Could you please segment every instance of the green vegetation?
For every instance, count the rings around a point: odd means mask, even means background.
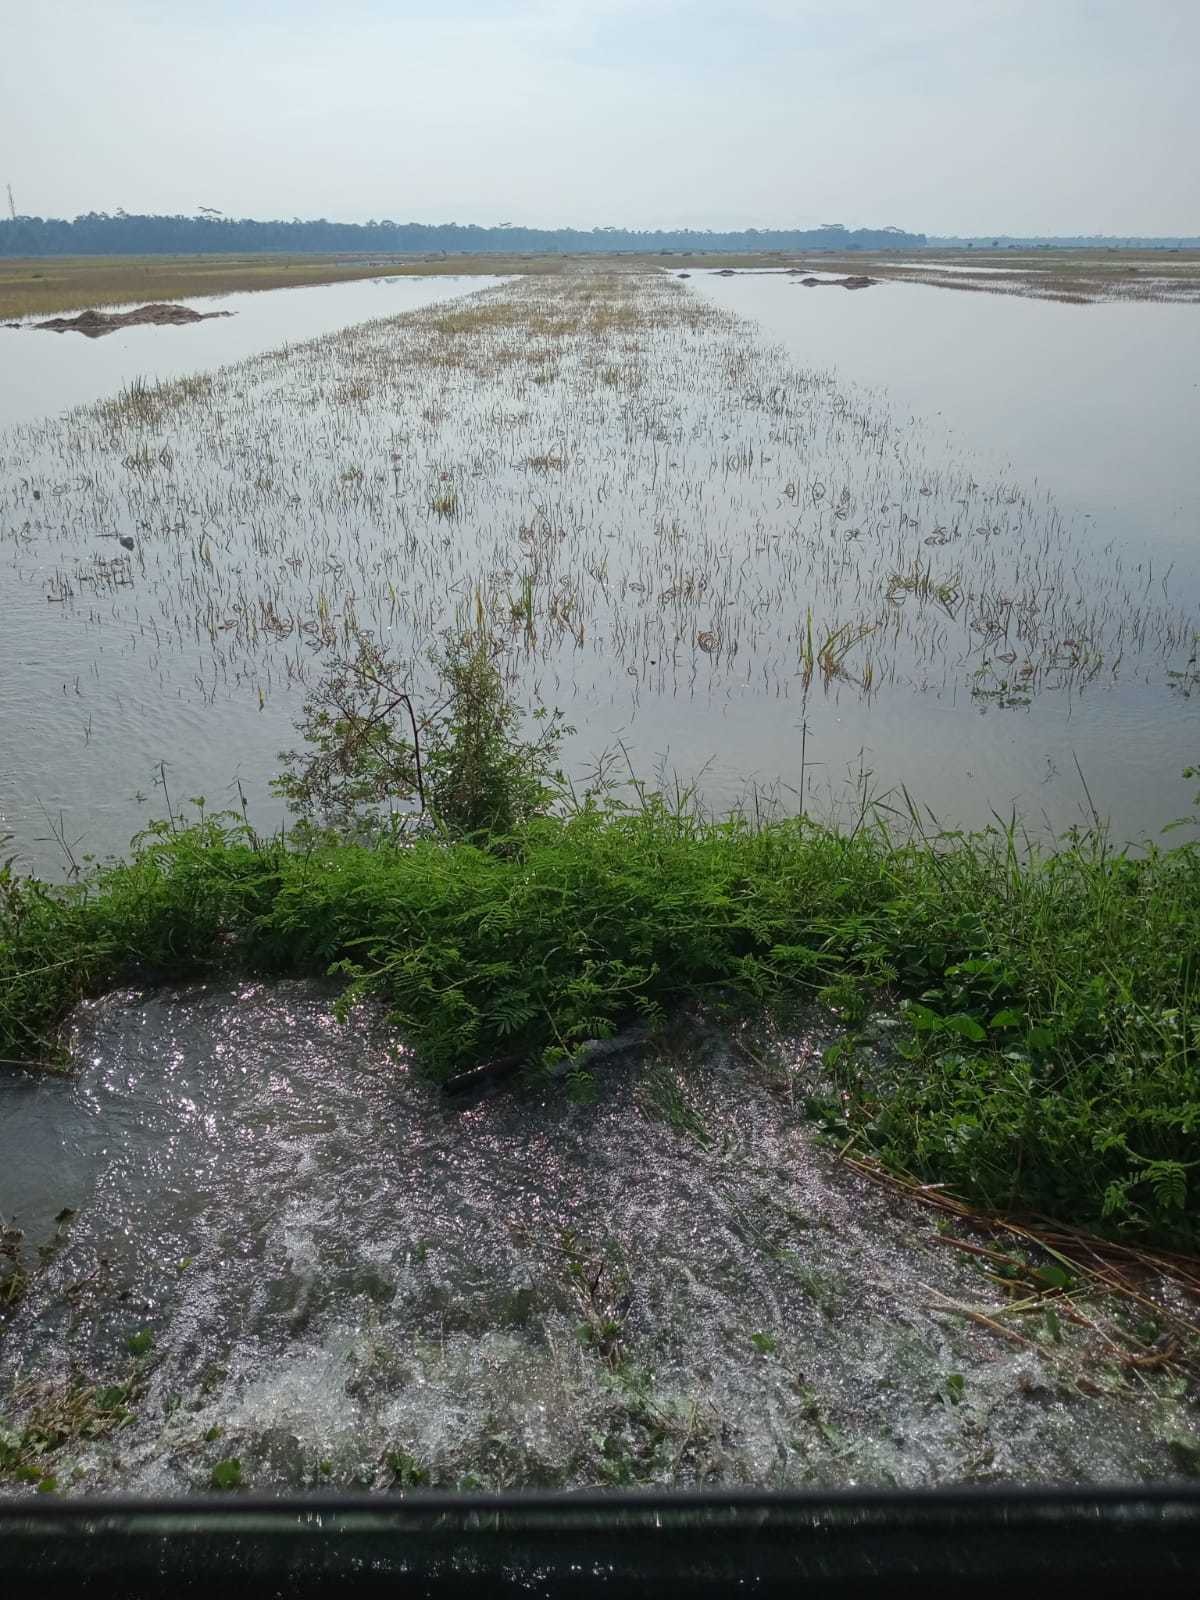
[[[387,1469],[391,1476],[392,1485],[399,1488],[418,1488],[427,1487],[430,1483],[430,1473],[413,1455],[402,1449],[387,1452],[385,1463]]]
[[[548,808],[564,778],[556,763],[564,728],[558,713],[534,712],[541,732],[528,742],[520,737],[521,712],[507,694],[498,664],[504,649],[483,630],[481,608],[475,628],[457,636],[450,634],[430,658],[437,675],[433,711],[417,714],[409,671],[367,635],[359,634],[355,656],[335,663],[306,702],[299,726],[307,749],[281,753],[286,769],[274,786],[300,818],[347,836],[377,837],[382,829],[394,839],[412,824],[435,826],[444,836],[485,842],[499,839]]]
[[[800,818],[756,827],[740,819],[714,824],[647,793],[633,810],[611,797],[522,822],[500,840],[446,844],[440,834],[371,847],[313,833],[301,842],[257,839],[240,819],[212,818],[150,830],[127,863],[98,869],[84,883],[60,888],[5,872],[0,881],[0,1055],[45,1059],[64,1015],[79,997],[119,983],[237,972],[343,974],[345,1007],[367,997],[383,1000],[427,1071],[440,1079],[495,1055],[517,1053],[533,1065],[563,1060],[589,1038],[609,1036],[633,1015],[655,1020],[684,999],[720,1006],[826,1000],[857,1016],[868,996],[899,1001],[906,1023],[894,1055],[863,1057],[848,1043],[830,1053],[829,1067],[847,1097],[835,1125],[897,1169],[942,1183],[985,1207],[1032,1210],[1085,1226],[1186,1247],[1197,1245],[1195,1133],[1200,1120],[1196,994],[1200,945],[1200,853],[1195,846],[1114,855],[1100,836],[1074,836],[1053,853],[1020,855],[1010,832],[901,841],[879,823],[844,835]]]
[[[526,739],[479,611],[476,629],[448,639],[438,656],[433,712],[416,712],[406,670],[363,635],[353,658],[335,664],[304,707],[305,752],[290,752],[279,787],[302,818],[294,835],[263,840],[238,816],[171,817],[137,840],[133,858],[60,888],[0,868],[0,1055],[11,1060],[52,1054],[57,1026],[77,998],[120,982],[237,972],[342,975],[341,1014],[362,999],[380,999],[430,1075],[443,1080],[496,1056],[523,1060],[531,1071],[556,1067],[636,1017],[656,1024],[684,1000],[719,1010],[820,1001],[847,1027],[824,1063],[838,1099],[812,1092],[808,1108],[832,1132],[905,1174],[947,1185],[974,1203],[1185,1247],[1197,1245],[1194,1135],[1200,1122],[1200,846],[1114,853],[1102,831],[1073,833],[1047,854],[1005,829],[954,835],[897,834],[880,811],[846,834],[802,817],[753,825],[742,817],[718,823],[635,784],[633,805],[604,784],[578,799],[557,776],[558,716]],[[665,1067],[646,1081],[645,1109],[705,1144],[708,1132]],[[854,1031],[872,1003],[898,1005],[904,1025],[891,1050],[862,1051]],[[128,1339],[134,1355],[151,1348],[146,1329]]]
[[[944,1393],[947,1403],[953,1406],[959,1405],[965,1397],[965,1379],[960,1373],[952,1373],[947,1375],[944,1386]]]
[[[601,272],[593,263],[347,330],[260,360],[168,383],[134,382],[100,405],[13,436],[0,486],[0,534],[17,554],[40,553],[15,569],[41,612],[36,628],[60,628],[85,605],[105,638],[128,639],[147,704],[158,703],[146,599],[179,635],[195,636],[196,662],[177,647],[162,658],[170,693],[212,695],[216,680],[230,685],[233,729],[262,712],[275,730],[321,675],[326,654],[365,630],[420,658],[474,597],[510,650],[506,668],[531,700],[547,682],[583,691],[585,669],[621,719],[652,703],[679,721],[697,763],[713,749],[681,697],[712,705],[744,678],[792,707],[796,727],[821,692],[898,707],[877,758],[890,766],[895,729],[912,717],[908,743],[925,737],[934,683],[953,688],[959,718],[1146,680],[1181,702],[1193,688],[1196,619],[1173,576],[1135,593],[1093,539],[1012,483],[980,482],[882,409],[793,364],[671,276],[623,262]],[[67,655],[89,674],[87,694],[48,671],[31,679],[46,717],[49,693],[81,700],[81,771],[96,772],[105,710],[124,689],[110,649]],[[809,764],[791,739],[773,776],[807,791],[857,758],[847,726],[814,725]],[[195,771],[195,747],[165,726],[153,743],[166,760]],[[324,508],[329,542],[304,530],[301,507]],[[13,814],[27,852],[44,819]],[[123,850],[127,838],[92,834],[93,847]],[[411,437],[391,437],[399,417],[413,419]]]
[[[466,456],[394,449],[381,466],[351,429],[324,439],[325,410],[264,398],[246,376],[130,390],[103,412],[72,467],[117,460],[139,487],[135,510],[156,517],[223,463],[211,504],[256,508],[255,558],[220,576],[208,536],[163,541],[174,567],[162,615],[195,619],[222,671],[270,688],[267,642],[287,647],[286,678],[309,684],[313,651],[358,648],[310,694],[302,724],[308,751],[290,758],[279,787],[303,821],[289,837],[260,839],[241,817],[171,818],[141,838],[131,859],[62,888],[0,872],[0,1056],[46,1060],[72,1003],[113,984],[228,973],[339,974],[346,1005],[379,998],[432,1077],[444,1079],[498,1056],[551,1068],[638,1017],[654,1023],[683,1001],[725,1007],[830,1005],[848,1030],[811,1105],[843,1143],[985,1206],[1037,1212],[1131,1237],[1196,1246],[1198,864],[1195,847],[1115,854],[1101,833],[1077,834],[1041,854],[1002,828],[969,836],[896,832],[868,808],[851,833],[797,820],[714,822],[654,794],[555,796],[556,724],[522,743],[487,636],[504,635],[524,677],[591,638],[638,684],[720,683],[737,649],[799,685],[861,690],[934,671],[1011,701],[1070,690],[1119,662],[1130,609],[1105,573],[1017,494],[929,468],[873,415],[838,402],[830,444],[811,421],[835,392],[790,368],[663,274],[581,272],[320,341],[294,370],[328,386],[339,427],[367,399],[378,414],[453,415],[479,448],[524,467],[492,482]],[[419,649],[448,621],[446,595],[474,594],[476,644],[444,656],[435,711],[416,713],[420,690],[365,642],[357,617]],[[700,446],[664,500],[657,498],[664,396],[685,389],[709,396]],[[753,607],[733,564],[717,584],[729,528],[781,508],[762,557],[778,603]],[[295,537],[295,499],[351,511],[366,530],[335,562]],[[1136,627],[1166,663],[1195,647],[1189,617],[1147,602]],[[646,1109],[703,1143],[705,1124],[667,1073],[646,1088]],[[890,493],[901,524],[863,544],[877,490],[862,461],[903,460]],[[895,1051],[859,1050],[851,1032],[872,1005],[903,1008]],[[588,479],[586,453],[561,445],[601,426],[616,425],[613,482]],[[253,457],[251,435],[278,421],[283,463]],[[544,377],[562,368],[572,384],[529,422]],[[542,488],[548,470],[587,511],[569,515]],[[621,545],[654,506],[653,547]],[[62,527],[86,526],[87,500],[63,500]],[[35,485],[9,500],[11,522],[34,514]],[[58,579],[107,593],[94,567]],[[507,530],[495,545],[469,542],[479,524]],[[226,440],[219,418],[238,415],[243,432]],[[960,539],[954,560],[928,554]]]
[[[34,1268],[26,1253],[24,1231],[13,1224],[0,1220],[0,1320],[22,1300],[30,1285]],[[74,1207],[65,1207],[56,1214],[54,1233],[39,1245],[36,1252],[38,1264],[44,1265],[51,1260],[65,1242],[72,1222],[77,1214]]]
[[[220,1492],[228,1492],[243,1487],[244,1481],[241,1461],[237,1458],[226,1458],[216,1463],[212,1469],[210,1477],[210,1484],[213,1489]]]
[[[268,220],[226,217],[209,210],[193,216],[118,213],[93,212],[66,219],[22,215],[0,218],[0,256],[174,255],[181,253],[301,254],[347,252],[363,255],[560,253],[578,255],[687,250],[758,252],[767,247],[797,248],[900,249],[923,245],[926,236],[889,228],[847,230],[840,224],[805,230],[698,232],[691,230],[631,230],[612,227],[546,229],[517,226],[482,227],[455,223],[425,224],[384,219],[361,224],[314,219]]]
[[[42,1492],[55,1492],[58,1486],[56,1457],[62,1450],[104,1440],[133,1421],[133,1407],[142,1395],[142,1379],[136,1375],[122,1384],[92,1385],[73,1380],[63,1386],[18,1384],[6,1398],[27,1409],[23,1422],[14,1425],[0,1412],[0,1485],[9,1482],[33,1484]]]
[[[702,1117],[689,1102],[677,1077],[665,1063],[660,1062],[645,1073],[640,1086],[640,1102],[646,1114],[669,1125],[679,1134],[693,1140],[703,1148],[712,1144],[712,1138]]]

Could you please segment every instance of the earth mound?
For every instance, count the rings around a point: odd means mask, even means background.
[[[57,317],[34,324],[36,328],[55,332],[76,331],[90,338],[98,338],[127,327],[139,325],[167,326],[189,324],[205,320],[233,315],[226,311],[202,313],[184,305],[159,303],[146,305],[119,313],[88,309],[73,317]]]

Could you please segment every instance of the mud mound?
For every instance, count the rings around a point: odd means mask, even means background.
[[[36,328],[55,332],[76,331],[90,338],[102,337],[123,328],[139,325],[167,326],[188,324],[233,315],[227,311],[200,313],[183,304],[148,304],[119,314],[88,309],[73,317],[59,317],[33,324]]]
[[[878,280],[864,275],[853,275],[840,278],[820,278],[810,275],[800,279],[801,284],[806,287],[839,286],[849,290],[856,290],[875,285]]]

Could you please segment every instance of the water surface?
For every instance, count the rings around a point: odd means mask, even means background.
[[[622,751],[642,777],[678,773],[720,811],[764,786],[785,806],[854,816],[863,792],[906,810],[905,791],[947,825],[977,827],[1016,813],[1041,832],[1109,817],[1120,839],[1141,840],[1189,811],[1194,786],[1179,775],[1197,753],[1200,459],[1194,450],[1200,317],[1195,306],[1058,304],[884,282],[854,293],[775,275],[598,277],[626,319],[592,335],[597,289],[586,270],[485,289],[462,325],[417,314],[368,322],[218,370],[207,389],[145,420],[86,410],[0,434],[0,532],[6,576],[6,626],[0,645],[0,827],[15,834],[22,864],[62,872],[69,854],[123,852],[139,823],[201,793],[212,806],[247,801],[263,829],[284,819],[268,788],[306,693],[360,626],[418,665],[441,631],[483,605],[521,701],[561,707],[575,730],[565,756],[580,781],[605,749]],[[852,641],[828,671],[817,663],[823,640]],[[167,341],[234,324],[211,324],[149,332]],[[105,348],[79,340],[84,361]]]
[[[231,315],[178,326],[135,325],[92,340],[72,331],[55,332],[27,326],[17,329],[0,327],[0,367],[5,377],[0,389],[0,428],[91,403],[114,394],[136,377],[155,382],[213,369],[289,343],[329,333],[356,322],[411,310],[476,291],[500,279],[436,275],[428,277],[383,277],[330,284],[229,294],[184,301],[203,313],[227,312]],[[127,310],[129,305],[104,309]]]
[[[970,1481],[1131,1481],[1175,1474],[1169,1440],[1195,1434],[1185,1409],[1142,1381],[1084,1394],[1075,1379],[1107,1372],[1108,1348],[1069,1324],[1040,1351],[1003,1342],[945,1308],[994,1300],[997,1291],[969,1257],[941,1245],[929,1214],[852,1174],[816,1143],[801,1110],[829,1029],[779,1042],[777,1065],[761,1077],[700,1021],[667,1054],[610,1056],[597,1070],[597,1102],[574,1106],[562,1091],[506,1093],[469,1105],[449,1103],[414,1074],[405,1051],[374,1012],[337,1025],[319,985],[248,985],[113,996],[82,1010],[76,1034],[77,1075],[56,1081],[0,1078],[0,1211],[43,1238],[58,1204],[80,1209],[65,1242],[0,1336],[0,1405],[16,1425],[69,1381],[134,1383],[130,1422],[115,1432],[73,1442],[54,1462],[62,1490],[173,1493],[206,1489],[215,1462],[236,1456],[255,1488],[393,1486],[389,1457],[411,1460],[438,1485],[493,1488],[598,1484],[918,1485]],[[661,1121],[662,1075],[690,1108],[692,1135]]]
[[[1045,503],[1095,551],[1097,565],[1125,568],[1131,594],[1171,599],[1200,616],[1200,307],[1162,304],[1061,304],[1015,296],[959,293],[887,280],[854,294],[808,289],[783,277],[704,274],[693,277],[691,290],[749,319],[800,366],[827,370],[885,402],[939,460],[958,462],[975,476],[1011,482]],[[1015,810],[1052,828],[1090,821],[1092,807],[1076,770],[1079,762],[1099,811],[1126,839],[1144,836],[1189,811],[1193,786],[1180,780],[1178,768],[1200,741],[1200,685],[1132,669],[1126,657],[1116,681],[1092,685],[1086,694],[1038,698],[1026,709],[927,697],[898,711],[886,703],[816,713],[815,759],[839,779],[862,761],[886,787],[901,781],[949,822],[984,820],[983,797],[1001,814]],[[1173,666],[1187,680],[1197,655],[1195,634],[1183,638]]]
[[[1154,303],[1073,305],[1006,295],[956,293],[933,287],[882,280],[869,289],[840,295],[809,289],[786,277],[704,275],[693,276],[691,289],[755,321],[767,337],[781,342],[800,365],[834,370],[846,381],[886,394],[892,406],[935,428],[951,448],[993,475],[1008,473],[1025,487],[1052,495],[1063,515],[1092,518],[1098,543],[1118,535],[1131,559],[1161,577],[1174,559],[1179,581],[1195,593],[1200,577],[1200,307]]]

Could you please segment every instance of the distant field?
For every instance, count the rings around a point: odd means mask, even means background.
[[[388,275],[471,274],[557,270],[559,258],[462,257],[423,259],[372,256],[196,255],[192,256],[95,257],[55,257],[0,259],[0,318],[43,315],[122,304],[187,299],[228,293],[337,282]]]
[[[1200,251],[1139,250],[989,250],[965,249],[876,252],[766,252],[758,254],[683,253],[645,257],[646,262],[676,271],[732,269],[736,271],[801,270],[870,276],[970,291],[1007,294],[1082,303],[1104,300],[1200,301]]]
[[[807,265],[819,270],[843,273],[867,273],[874,276],[969,291],[995,293],[1079,303],[1109,300],[1200,301],[1200,251],[1134,250],[959,250],[878,253],[810,254],[762,264]],[[731,261],[728,265],[743,266],[745,262]]]
[[[949,288],[1079,302],[1102,300],[1200,300],[1200,251],[1015,250],[959,250],[884,253],[766,252],[759,254],[677,253],[586,257],[553,255],[466,255],[433,257],[361,255],[219,255],[0,259],[0,318],[49,315],[83,309],[398,275],[558,273],[568,261],[593,260],[611,270],[661,268],[668,271],[805,269],[870,275]]]

